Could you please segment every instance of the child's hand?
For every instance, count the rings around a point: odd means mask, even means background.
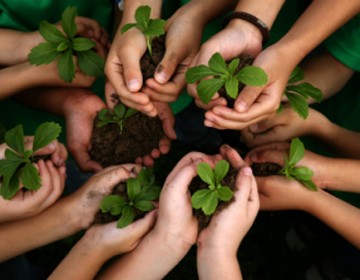
[[[2,222],[26,218],[33,216],[41,212],[53,204],[62,194],[64,187],[66,174],[66,170],[64,166],[59,167],[55,167],[51,160],[44,162],[43,160],[39,160],[35,165],[39,171],[41,182],[40,190],[34,191],[24,190],[22,187],[11,200],[6,200],[0,197],[0,222]],[[43,152],[50,147],[51,144],[43,149]],[[40,150],[38,154],[43,154]],[[49,154],[47,151],[45,154]]]
[[[287,141],[300,136],[316,134],[317,128],[322,124],[326,125],[326,117],[320,113],[313,109],[309,108],[309,115],[307,119],[303,119],[294,111],[290,105],[284,105],[283,110],[275,115],[274,117],[266,119],[248,127],[249,128],[241,130],[242,139],[248,147],[254,147],[272,142]]]

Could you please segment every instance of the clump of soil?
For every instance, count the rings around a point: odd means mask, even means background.
[[[94,121],[92,137],[90,142],[91,146],[90,155],[91,159],[99,163],[104,167],[120,164],[134,162],[137,157],[141,157],[150,154],[152,150],[158,147],[160,139],[164,136],[161,120],[157,117],[152,118],[141,113],[137,113],[125,120],[123,131],[121,132],[118,124],[109,124],[100,128],[95,126],[98,121],[98,116]]]
[[[226,202],[219,200],[219,201],[218,205],[214,214],[210,216],[205,215],[201,209],[193,209],[193,212],[198,221],[199,229],[200,231],[208,226],[211,220],[212,216],[217,214],[227,207],[231,203],[235,201],[235,197],[233,197],[230,201]],[[233,169],[235,168],[230,167],[229,171],[222,181],[220,183],[224,186],[228,186],[234,193],[236,191],[235,187],[235,183],[238,172],[238,170]],[[204,189],[208,188],[208,184],[202,181],[199,176],[196,176],[191,182],[189,188],[191,195],[196,191],[200,189]]]
[[[265,176],[279,175],[279,172],[282,168],[283,167],[275,163],[270,162],[266,162],[264,163],[253,163],[251,166],[254,176],[264,177]]]
[[[239,72],[238,71],[246,66],[252,65],[254,58],[251,56],[247,55],[243,57],[240,57],[240,62],[237,68],[235,73]],[[230,108],[232,108],[234,107],[235,99],[232,98],[227,95],[226,92],[224,85],[222,88],[220,88],[219,92],[218,92],[221,97],[225,98],[227,102],[227,106]],[[239,83],[239,88],[238,92],[240,92],[245,86],[243,83]]]

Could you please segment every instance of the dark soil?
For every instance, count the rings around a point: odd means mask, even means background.
[[[248,55],[240,58],[240,62],[238,67],[237,68],[236,73],[241,69],[245,67],[246,66],[251,65],[253,62],[253,57],[252,57]],[[225,87],[222,87],[219,91],[219,95],[223,97],[227,100],[227,105],[229,108],[233,108],[234,106],[235,99],[232,98],[227,95],[226,92]],[[239,92],[243,89],[245,85],[243,83],[239,83],[239,88],[238,92]]]
[[[201,209],[193,209],[193,212],[195,216],[198,220],[199,227],[199,231],[205,228],[209,225],[212,216],[215,215],[224,209],[231,203],[235,201],[235,200],[234,196],[230,201],[227,202],[219,201],[217,208],[214,214],[210,216],[205,215]],[[221,182],[223,186],[228,186],[231,190],[235,191],[235,182],[238,171],[233,168],[230,167],[229,171],[225,177]],[[203,189],[208,188],[208,184],[202,181],[199,176],[198,176],[194,178],[190,184],[189,188],[191,195],[196,191],[200,189]]]
[[[264,177],[265,176],[278,175],[280,170],[282,169],[282,166],[279,165],[275,163],[267,162],[265,163],[253,163],[251,166],[254,176]]]
[[[164,136],[161,120],[157,117],[153,118],[140,113],[138,113],[126,119],[122,133],[120,133],[120,127],[116,124],[109,124],[99,128],[95,126],[98,121],[97,117],[94,122],[92,138],[90,142],[91,146],[90,155],[91,159],[99,163],[104,167],[120,164],[134,162],[136,158],[150,154],[153,149],[158,148],[160,139]]]

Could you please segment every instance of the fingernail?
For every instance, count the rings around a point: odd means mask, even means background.
[[[237,111],[242,112],[246,111],[247,108],[247,104],[245,102],[241,100],[236,106]]]
[[[209,128],[213,127],[213,123],[209,121],[205,120],[204,123],[204,125],[207,127],[211,127]]]
[[[53,142],[48,145],[48,149],[53,150],[56,148],[55,142],[54,144]]]
[[[258,160],[258,156],[257,153],[252,153],[254,154],[251,154],[250,158],[252,162],[256,162]]]
[[[241,169],[242,174],[249,176],[250,176],[254,173],[252,173],[252,169],[249,167],[245,167]]]
[[[168,75],[166,73],[162,72],[156,72],[155,74],[155,78],[158,82],[164,84],[162,83],[166,83],[168,79]]]
[[[128,89],[131,91],[138,91],[138,90],[140,86],[140,84],[138,80],[134,79],[132,80],[130,80],[127,84]]]

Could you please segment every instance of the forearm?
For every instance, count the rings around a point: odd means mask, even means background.
[[[360,249],[360,225],[358,222],[360,219],[360,209],[353,206],[339,199],[324,191],[319,190],[320,194],[315,197],[313,202],[307,210],[309,213],[316,217],[336,232],[355,246]]]

